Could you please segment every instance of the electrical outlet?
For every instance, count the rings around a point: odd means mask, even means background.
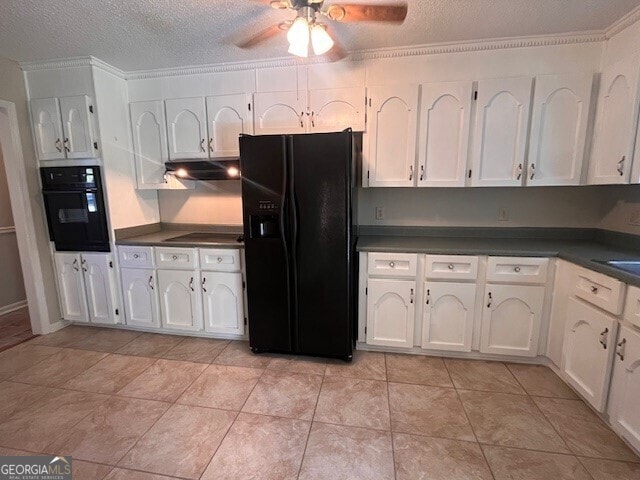
[[[632,213],[631,214],[629,218],[629,224],[632,225],[636,226],[640,226],[640,208],[638,208]]]
[[[385,212],[384,207],[379,206],[375,208],[375,219],[378,220],[383,220],[385,217]]]
[[[501,221],[507,221],[508,219],[508,212],[506,208],[499,208],[498,213],[498,220]]]

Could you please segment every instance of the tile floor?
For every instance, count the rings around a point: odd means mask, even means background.
[[[6,349],[23,342],[33,337],[28,309],[26,307],[0,316],[0,352]]]
[[[547,367],[390,354],[357,352],[352,363],[272,355],[251,355],[246,343],[160,335],[74,326],[37,338],[0,353],[0,454],[48,453],[74,456],[74,480],[231,479],[414,479],[623,480],[640,479],[640,459]]]

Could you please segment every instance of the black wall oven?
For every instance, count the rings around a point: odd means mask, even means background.
[[[44,201],[48,223],[50,238],[55,244],[56,251],[93,251],[106,252],[110,251],[106,214],[103,196],[100,166],[74,166],[72,167],[49,167],[41,168],[41,173]]]

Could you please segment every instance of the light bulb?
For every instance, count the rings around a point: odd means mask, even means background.
[[[301,57],[308,57],[309,46],[308,43],[304,44],[299,44],[291,43],[289,47],[288,52],[294,55]]]
[[[327,32],[324,26],[320,24],[315,24],[311,30],[311,39],[313,50],[316,55],[321,55],[329,51],[333,47],[334,43],[333,39],[331,37]]]
[[[179,168],[179,169],[175,171],[175,175],[179,177],[184,178],[188,177],[188,173],[186,169],[182,168]]]
[[[309,41],[309,25],[305,17],[297,17],[289,29],[287,33],[287,39],[291,45],[308,45]]]
[[[239,171],[236,167],[229,167],[227,170],[227,172],[230,177],[234,177],[238,176],[240,172]]]

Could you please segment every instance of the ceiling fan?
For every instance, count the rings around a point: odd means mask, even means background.
[[[328,54],[331,60],[338,60],[346,55],[337,41],[328,32],[327,25],[318,21],[323,18],[339,22],[380,22],[400,24],[406,19],[408,9],[407,4],[353,4],[333,3],[325,6],[325,0],[253,0],[269,5],[275,9],[289,9],[297,12],[296,18],[269,27],[236,44],[240,48],[247,49],[255,47],[286,30],[289,43],[289,53],[306,58],[309,54],[309,44],[311,44],[314,54],[319,55]]]

